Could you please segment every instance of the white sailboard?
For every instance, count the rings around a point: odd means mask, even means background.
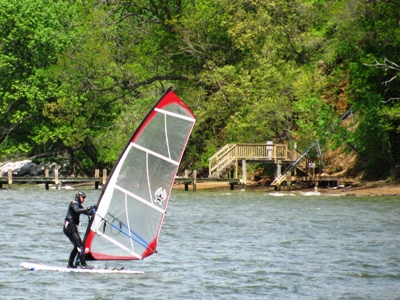
[[[156,252],[157,243],[175,177],[187,143],[195,122],[195,117],[191,111],[170,88],[153,107],[134,133],[123,150],[106,183],[98,200],[96,213],[90,219],[83,242],[86,260],[135,260],[142,259]],[[26,263],[21,263],[22,267],[32,270],[42,270],[68,272],[81,272],[112,273],[111,270],[93,269],[74,269]],[[121,270],[114,273],[137,273],[140,271],[133,271]]]
[[[110,175],[97,204],[97,211],[93,218],[90,222],[84,240],[85,256],[87,260],[133,260],[142,259],[156,252],[157,243],[175,177],[189,137],[195,122],[195,117],[191,111],[170,88],[160,99],[142,122],[127,144]]]
[[[20,264],[21,266],[22,267],[31,271],[54,271],[68,273],[100,273],[107,274],[111,273],[130,274],[142,274],[145,272],[141,271],[138,271],[122,269],[115,269],[117,268],[111,269],[99,269],[101,268],[84,269],[76,268],[76,269],[64,267],[51,266],[33,263],[24,262]]]

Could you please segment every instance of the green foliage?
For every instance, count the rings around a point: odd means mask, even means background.
[[[52,64],[56,62],[57,55],[71,43],[68,33],[70,21],[74,13],[74,6],[66,3],[50,1],[32,1],[28,0],[14,1],[1,1],[0,2],[0,76],[1,80],[0,85],[0,155],[8,155],[18,153],[31,153],[44,144],[35,145],[37,140],[32,131],[40,123],[46,123],[47,119],[42,119],[41,112],[46,101],[52,94],[48,87],[52,81],[44,76],[44,71]]]
[[[388,175],[381,170],[390,170],[390,176],[396,177],[396,165],[400,165],[400,142],[397,137],[400,129],[400,107],[395,99],[400,97],[398,70],[382,66],[385,57],[396,63],[400,42],[398,20],[399,1],[315,0],[266,1],[258,0],[208,0],[100,1],[0,0],[0,156],[9,156],[18,153],[33,155],[49,152],[68,152],[73,163],[90,176],[94,168],[111,167],[123,146],[145,114],[167,87],[173,86],[182,99],[195,111],[197,122],[183,159],[182,168],[197,169],[200,174],[207,175],[208,159],[225,143],[274,141],[281,143],[297,144],[302,151],[317,139],[325,148],[346,145],[356,150],[367,166],[368,175],[380,177]],[[347,128],[338,118],[350,107],[356,112],[354,122]]]

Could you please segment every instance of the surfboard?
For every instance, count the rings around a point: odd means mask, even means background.
[[[63,267],[56,266],[52,266],[40,264],[24,262],[23,261],[20,265],[24,268],[31,271],[54,271],[68,273],[97,273],[108,274],[112,273],[127,274],[143,274],[144,272],[142,271],[122,269],[103,269],[99,268],[87,269],[74,269]]]

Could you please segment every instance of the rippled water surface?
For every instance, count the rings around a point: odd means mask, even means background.
[[[144,271],[144,274],[80,274],[39,271],[33,272],[21,268],[19,264],[24,261],[65,266],[72,246],[62,232],[62,223],[69,203],[77,190],[46,190],[42,187],[23,185],[10,190],[0,190],[0,215],[1,219],[0,244],[1,253],[0,298],[11,299],[231,299],[400,299],[400,197],[354,197],[289,195],[278,197],[259,191],[220,190],[206,191],[173,191],[159,242],[158,253],[142,261],[126,262],[95,262],[97,266],[122,267]],[[94,205],[101,191],[88,188],[84,190],[88,197],[84,205]],[[81,226],[82,233],[86,226]]]

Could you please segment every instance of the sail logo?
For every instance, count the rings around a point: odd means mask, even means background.
[[[155,202],[157,202],[161,205],[164,200],[165,202],[167,194],[166,190],[161,187],[160,188],[159,187],[155,193],[155,198],[156,196]]]

